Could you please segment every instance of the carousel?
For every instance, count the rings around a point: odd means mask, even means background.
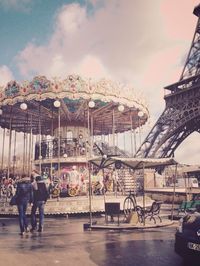
[[[85,79],[78,75],[69,75],[63,80],[56,78],[51,80],[43,76],[37,76],[31,81],[27,81],[20,83],[16,81],[10,81],[5,87],[1,87],[0,94],[0,123],[2,135],[1,158],[1,180],[4,175],[6,180],[9,178],[14,178],[18,175],[25,173],[31,175],[33,169],[37,169],[41,175],[46,176],[53,184],[60,184],[59,189],[53,191],[56,197],[59,192],[71,196],[81,195],[87,191],[88,177],[88,162],[92,156],[101,154],[129,157],[134,155],[137,148],[137,144],[142,140],[137,140],[136,130],[140,130],[142,126],[146,123],[149,117],[149,111],[143,99],[138,98],[133,88],[127,87],[118,83],[103,79],[99,80]],[[122,143],[123,148],[119,149],[119,143]],[[98,175],[94,170],[94,176]]]

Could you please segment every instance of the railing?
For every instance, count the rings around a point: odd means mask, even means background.
[[[35,145],[35,160],[42,159],[46,159],[62,157],[74,157],[81,156],[85,157],[89,151],[90,149],[88,141],[84,140],[85,139],[71,138],[61,138],[60,141],[57,137],[52,140],[45,140],[41,142],[41,145],[38,141]],[[99,142],[98,145],[102,150],[105,154],[107,154],[120,155],[125,157],[129,157],[129,154],[127,152],[123,151],[116,146],[115,147],[111,146],[110,146],[106,143]],[[94,144],[92,151],[94,155],[101,155],[95,145]],[[59,148],[59,144],[60,142],[60,146]]]
[[[61,138],[60,141],[57,137],[52,140],[46,140],[41,142],[41,144],[36,142],[35,147],[35,160],[39,160],[41,155],[41,159],[45,159],[61,157],[70,157],[75,156],[73,157],[80,156],[85,156],[87,151],[88,145],[87,141],[80,140],[76,138]],[[60,142],[60,146],[59,148],[59,144]]]

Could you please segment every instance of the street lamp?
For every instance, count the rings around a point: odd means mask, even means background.
[[[54,104],[54,107],[59,108],[61,104],[59,100],[55,100],[53,104]]]
[[[121,112],[123,112],[125,108],[124,109],[124,105],[120,104],[118,107],[118,111]]]
[[[89,108],[94,108],[95,106],[95,102],[91,100],[90,100],[88,104]]]
[[[139,118],[143,117],[144,114],[143,111],[139,111],[138,114],[138,115]]]
[[[27,108],[27,104],[25,103],[21,103],[20,106],[21,110],[26,110]]]

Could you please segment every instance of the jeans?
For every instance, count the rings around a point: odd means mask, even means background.
[[[20,229],[21,233],[25,231],[27,229],[28,225],[26,214],[27,207],[28,203],[26,202],[24,202],[22,203],[17,206],[18,208],[19,217],[19,221]]]
[[[37,207],[39,211],[39,229],[42,229],[43,228],[44,220],[44,206],[45,202],[43,201],[38,201],[34,203],[31,210],[31,222],[32,228],[33,230],[37,228],[37,224],[36,213]]]

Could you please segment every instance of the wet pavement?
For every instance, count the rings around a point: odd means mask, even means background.
[[[0,218],[0,265],[11,266],[41,266],[45,265],[72,266],[98,265],[102,266],[113,265],[131,265],[135,266],[144,265],[148,266],[152,265],[163,266],[183,266],[182,260],[178,255],[174,253],[174,235],[177,224],[171,226],[159,228],[141,230],[113,231],[114,230],[86,231],[83,230],[83,224],[88,222],[88,217],[72,218],[56,217],[58,218],[45,218],[45,225],[44,232],[31,234],[31,232],[21,237],[19,234],[18,222],[17,218]]]

